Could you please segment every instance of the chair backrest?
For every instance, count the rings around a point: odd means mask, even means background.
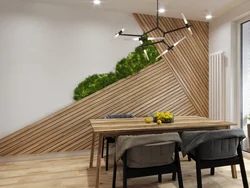
[[[146,146],[140,146],[132,148],[127,150],[127,166],[131,168],[141,168],[152,167],[161,166],[165,165],[170,164],[173,162],[173,156],[175,149],[175,142],[163,142],[163,143],[144,145]]]
[[[230,139],[215,140],[204,143],[200,145],[199,144],[200,157],[201,159],[206,160],[212,160],[229,158],[234,157],[237,155],[237,148],[239,144],[239,138],[228,138]]]
[[[244,130],[240,129],[232,129],[230,130],[226,130],[204,131],[193,131],[183,132],[182,137],[183,144],[183,148],[184,152],[188,153],[192,152],[191,153],[195,155],[195,149],[198,148],[200,156],[201,159],[206,160],[212,160],[230,158],[236,156],[237,150],[238,145],[240,144],[241,140],[245,138]]]
[[[131,114],[110,114],[112,115],[108,115],[103,118],[105,119],[109,119],[124,118],[135,118],[135,116]]]
[[[166,165],[172,163],[173,161],[172,157],[175,150],[176,144],[180,144],[181,140],[178,133],[167,133],[163,134],[140,135],[134,136],[119,136],[116,143],[116,151],[117,157],[121,156],[125,151],[127,155],[127,163],[128,167],[133,168],[141,168],[159,166]]]

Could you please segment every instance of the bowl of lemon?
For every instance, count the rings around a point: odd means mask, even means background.
[[[167,111],[163,111],[165,112],[156,112],[153,116],[153,122],[155,122],[159,124],[164,123],[173,123],[174,121],[174,114],[171,113]]]

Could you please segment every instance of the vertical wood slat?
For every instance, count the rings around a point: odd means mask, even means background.
[[[206,57],[208,57],[208,25],[202,22],[198,22],[192,21],[194,36],[189,36],[187,31],[172,34],[166,38],[172,42],[176,42],[182,35],[187,35],[188,41],[185,41],[172,52],[165,55],[161,61],[150,66],[136,74],[121,80],[105,88],[46,117],[0,140],[0,156],[22,155],[55,152],[76,151],[90,148],[92,133],[88,119],[101,118],[108,114],[117,113],[132,113],[139,117],[147,115],[160,110],[168,110],[177,115],[196,115],[207,116],[208,106],[208,59],[206,62]],[[148,30],[155,26],[155,16],[139,16],[134,15],[143,30]],[[182,26],[182,20],[170,18],[160,18],[162,27],[172,28]],[[159,52],[165,51],[165,46],[157,45]],[[156,33],[158,37],[160,33],[156,31]]]

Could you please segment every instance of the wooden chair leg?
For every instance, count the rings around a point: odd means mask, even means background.
[[[201,170],[200,159],[199,148],[196,148],[195,155],[196,153],[196,168],[197,182],[197,188],[202,188],[202,183]]]
[[[214,167],[210,169],[210,175],[214,175],[215,173],[215,168]]]
[[[172,180],[175,181],[176,181],[176,172],[172,173]]]
[[[162,181],[162,174],[158,174],[158,182],[161,183]]]
[[[106,147],[106,171],[108,171],[108,165],[109,151],[109,143],[107,139],[106,144],[107,142]]]
[[[116,159],[114,156],[114,161],[113,174],[113,179],[112,188],[115,188],[116,186],[116,178],[117,168]]]
[[[240,166],[242,179],[243,185],[244,188],[249,188],[247,177],[245,169],[245,168],[242,152],[241,146],[240,143],[237,149],[237,152],[240,159]]]
[[[102,152],[102,159],[104,156],[104,148],[105,138],[103,137]]]

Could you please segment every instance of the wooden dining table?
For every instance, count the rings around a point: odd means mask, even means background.
[[[238,124],[231,122],[217,120],[213,120],[205,117],[193,116],[174,116],[174,123],[163,123],[159,125],[153,122],[149,123],[145,122],[144,118],[140,118],[108,119],[89,119],[93,130],[91,150],[90,157],[90,162],[89,167],[92,168],[93,166],[94,153],[95,141],[96,136],[99,136],[98,146],[98,150],[96,168],[96,182],[95,187],[98,188],[100,183],[99,181],[101,169],[101,153],[103,141],[103,137],[108,136],[115,136],[130,134],[130,135],[145,134],[163,133],[170,132],[179,132],[197,130],[211,130],[226,129],[230,129],[230,126],[235,126]],[[233,178],[237,178],[236,167],[231,165],[232,175]]]

